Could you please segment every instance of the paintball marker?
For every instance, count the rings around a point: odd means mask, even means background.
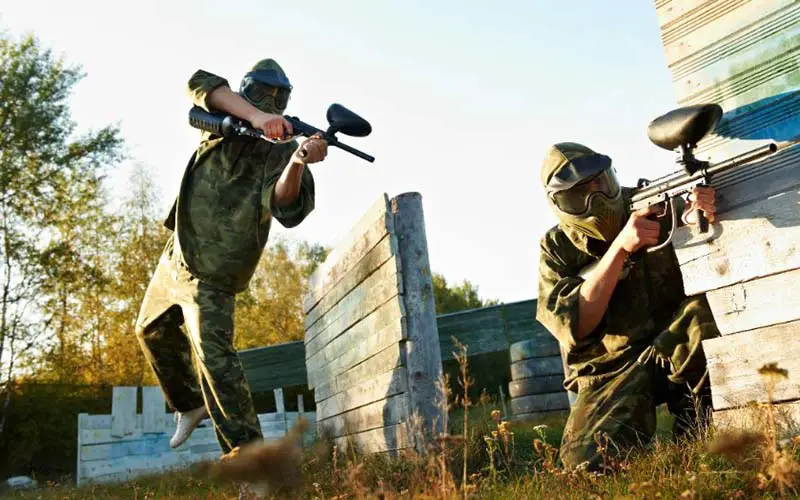
[[[294,135],[277,140],[270,139],[259,130],[252,127],[242,120],[230,115],[216,114],[207,112],[202,107],[194,106],[189,113],[189,122],[192,127],[223,137],[227,137],[235,135],[255,137],[275,143],[286,143],[300,136],[310,137],[318,132],[330,146],[337,147],[369,162],[374,162],[374,157],[340,142],[335,134],[339,132],[346,135],[356,137],[363,137],[368,135],[372,132],[371,125],[366,120],[339,104],[333,104],[328,107],[326,117],[329,125],[327,130],[323,131],[292,116],[283,117],[292,125]],[[305,156],[305,151],[301,151],[301,156]]]
[[[657,118],[650,123],[647,130],[648,137],[653,143],[661,148],[678,152],[677,163],[682,166],[681,170],[652,181],[641,179],[633,196],[629,207],[631,212],[654,205],[668,202],[668,206],[658,216],[663,218],[669,210],[672,222],[669,235],[663,243],[647,249],[648,253],[657,251],[671,242],[677,222],[675,199],[690,193],[694,187],[708,186],[713,176],[757,160],[775,153],[779,149],[775,143],[770,143],[715,164],[699,160],[694,156],[693,151],[699,141],[714,129],[723,114],[722,108],[716,104],[700,104],[675,109]],[[708,229],[708,221],[702,211],[698,211],[698,223],[700,233],[706,233]]]

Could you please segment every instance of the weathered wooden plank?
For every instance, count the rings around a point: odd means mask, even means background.
[[[389,232],[391,222],[388,216],[388,196],[383,193],[364,214],[346,236],[335,246],[326,259],[310,277],[308,283],[308,292],[303,300],[305,313],[310,311],[327,292],[332,289],[345,274],[357,262]]]
[[[328,380],[328,383],[322,383],[315,387],[315,399],[318,403],[338,393],[346,390],[369,378],[395,369],[406,364],[406,358],[405,345],[400,343],[393,343],[386,348],[373,356],[366,358],[362,358],[362,361],[344,372],[332,372],[320,374],[320,380]]]
[[[79,415],[79,430],[86,429],[111,429],[111,415],[92,415],[83,413]]]
[[[273,390],[276,406],[276,413],[281,415],[285,415],[285,404],[283,392],[283,388],[279,388]]]
[[[781,29],[790,29],[793,16],[792,0],[746,1],[714,2],[721,7],[715,14],[723,14],[718,17],[706,16],[704,24],[678,23],[663,33],[664,47],[667,63],[672,71],[675,84],[681,90],[680,95],[691,93],[696,89],[711,86],[716,83],[710,76],[716,77],[717,81],[729,75],[731,67],[741,67],[757,57],[759,49],[762,53],[767,51],[770,37],[778,33],[782,35]],[[696,77],[705,75],[709,78],[699,78],[697,82],[686,76]],[[688,31],[686,27],[696,27]],[[692,22],[691,18],[685,21]]]
[[[303,327],[306,331],[334,306],[338,303],[351,291],[377,270],[391,260],[394,264],[397,272],[401,272],[399,259],[395,258],[396,250],[396,238],[390,234],[386,234],[383,239],[362,258],[319,302],[314,308],[306,313]]]
[[[327,381],[327,374],[340,373],[391,345],[406,338],[406,330],[403,318],[403,306],[399,297],[387,302],[334,340],[323,349],[314,354],[307,360],[308,380],[309,387],[314,388]]]
[[[165,411],[165,399],[162,391],[159,386],[148,386],[142,387],[143,411],[143,428],[144,432],[161,432],[165,424],[164,420],[168,414]]]
[[[303,341],[298,341],[270,346],[244,350],[238,352],[244,371],[252,392],[256,393],[270,391],[276,388],[305,385],[307,381],[307,376],[305,362],[305,346]]]
[[[776,385],[773,397],[774,401],[785,401],[800,398],[800,343],[795,341],[800,333],[800,321],[766,327],[704,341],[703,347],[707,360],[711,384],[713,408],[717,410],[746,405],[750,401],[766,402],[765,379],[757,372],[760,367],[769,363],[777,363],[780,368],[788,369],[790,379],[781,381]]]
[[[321,421],[344,412],[408,391],[408,372],[405,366],[377,376],[347,390],[339,393],[317,404],[317,420]]]
[[[304,336],[306,347],[322,332],[326,330],[339,319],[356,309],[360,303],[384,288],[388,288],[388,292],[402,293],[400,278],[397,261],[393,258],[385,263],[356,287],[348,292],[343,299],[333,306],[325,315],[306,330]],[[389,298],[388,295],[383,301]]]
[[[736,283],[800,268],[800,190],[794,188],[760,201],[737,208],[721,216],[720,221],[712,225],[713,233],[702,234],[688,228],[681,228],[676,231],[673,244],[684,278],[684,286],[686,295],[693,295],[728,286]],[[714,239],[708,240],[709,234],[718,234]]]
[[[407,422],[410,414],[410,399],[408,393],[402,393],[338,415],[318,422],[321,434],[335,438],[394,425],[403,422]]]
[[[713,425],[719,430],[739,430],[764,431],[770,424],[770,412],[774,420],[778,439],[792,438],[800,434],[800,400],[774,404],[770,406],[764,405],[751,405],[746,407],[729,409],[713,412]]]
[[[395,425],[367,431],[342,437],[335,439],[335,444],[342,453],[348,453],[353,449],[358,453],[366,454],[400,450],[412,447],[413,445],[407,423],[403,423]]]
[[[384,275],[375,273],[350,294],[327,315],[313,326],[306,342],[306,360],[348,329],[387,302],[400,295],[400,276],[396,274]],[[388,268],[394,273],[395,269]]]
[[[706,296],[720,332],[725,335],[800,319],[800,269],[798,269],[706,292]]]
[[[122,437],[133,433],[136,427],[137,387],[125,387],[117,386],[113,388],[111,431],[111,435],[117,437]]]
[[[408,334],[406,344],[406,362],[409,378],[408,385],[411,401],[411,406],[421,419],[421,424],[426,434],[430,433],[439,434],[443,420],[441,408],[437,401],[438,395],[436,385],[442,376],[442,355],[439,342],[432,278],[429,261],[422,198],[418,192],[402,193],[391,199],[390,206],[395,232],[398,238],[398,248],[403,272],[401,276]],[[414,444],[418,452],[422,452],[426,443],[419,441]]]

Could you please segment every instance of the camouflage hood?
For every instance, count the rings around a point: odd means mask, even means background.
[[[586,236],[609,243],[615,238],[623,226],[625,217],[625,206],[621,189],[613,173],[612,162],[608,156],[598,153],[583,145],[571,142],[554,144],[548,151],[541,167],[541,179],[546,191],[549,204],[565,229],[573,230]],[[605,190],[593,188],[587,181],[601,177],[605,180]],[[570,201],[572,210],[566,210],[566,201]]]

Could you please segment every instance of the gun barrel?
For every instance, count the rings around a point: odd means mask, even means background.
[[[227,131],[224,122],[225,116],[210,113],[195,105],[189,112],[189,122],[192,127],[220,136],[224,136]]]
[[[745,163],[751,162],[774,153],[778,150],[776,143],[770,143],[721,162],[710,166],[706,169],[708,175],[713,175]]]
[[[331,145],[337,147],[354,155],[367,161],[372,163],[375,159],[373,156],[369,155],[336,140],[335,142],[331,142]]]
[[[681,172],[674,173],[657,180],[651,185],[643,188],[635,193],[631,199],[631,203],[636,203],[652,196],[658,195],[679,187],[731,169],[740,165],[751,162],[772,154],[777,151],[777,145],[774,143],[770,143],[700,170],[691,175]]]

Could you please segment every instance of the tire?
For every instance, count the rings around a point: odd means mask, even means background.
[[[540,412],[549,412],[559,410],[568,410],[570,406],[566,391],[561,392],[540,394],[511,399],[511,414],[516,415]]]
[[[520,361],[511,363],[510,368],[512,380],[518,380],[528,378],[545,376],[550,375],[559,375],[563,376],[564,371],[561,357],[560,356],[554,356],[535,358]]]
[[[510,347],[510,360],[512,363],[528,359],[555,356],[560,356],[560,351],[559,344],[554,339],[550,339],[545,337],[513,343]]]
[[[510,416],[508,420],[512,422],[539,422],[547,419],[552,417],[556,415],[565,415],[569,410],[554,410],[552,411],[535,412],[518,414]]]
[[[564,375],[549,375],[538,377],[533,377],[516,380],[511,380],[508,387],[509,397],[514,398],[545,393],[553,393],[563,391]]]

